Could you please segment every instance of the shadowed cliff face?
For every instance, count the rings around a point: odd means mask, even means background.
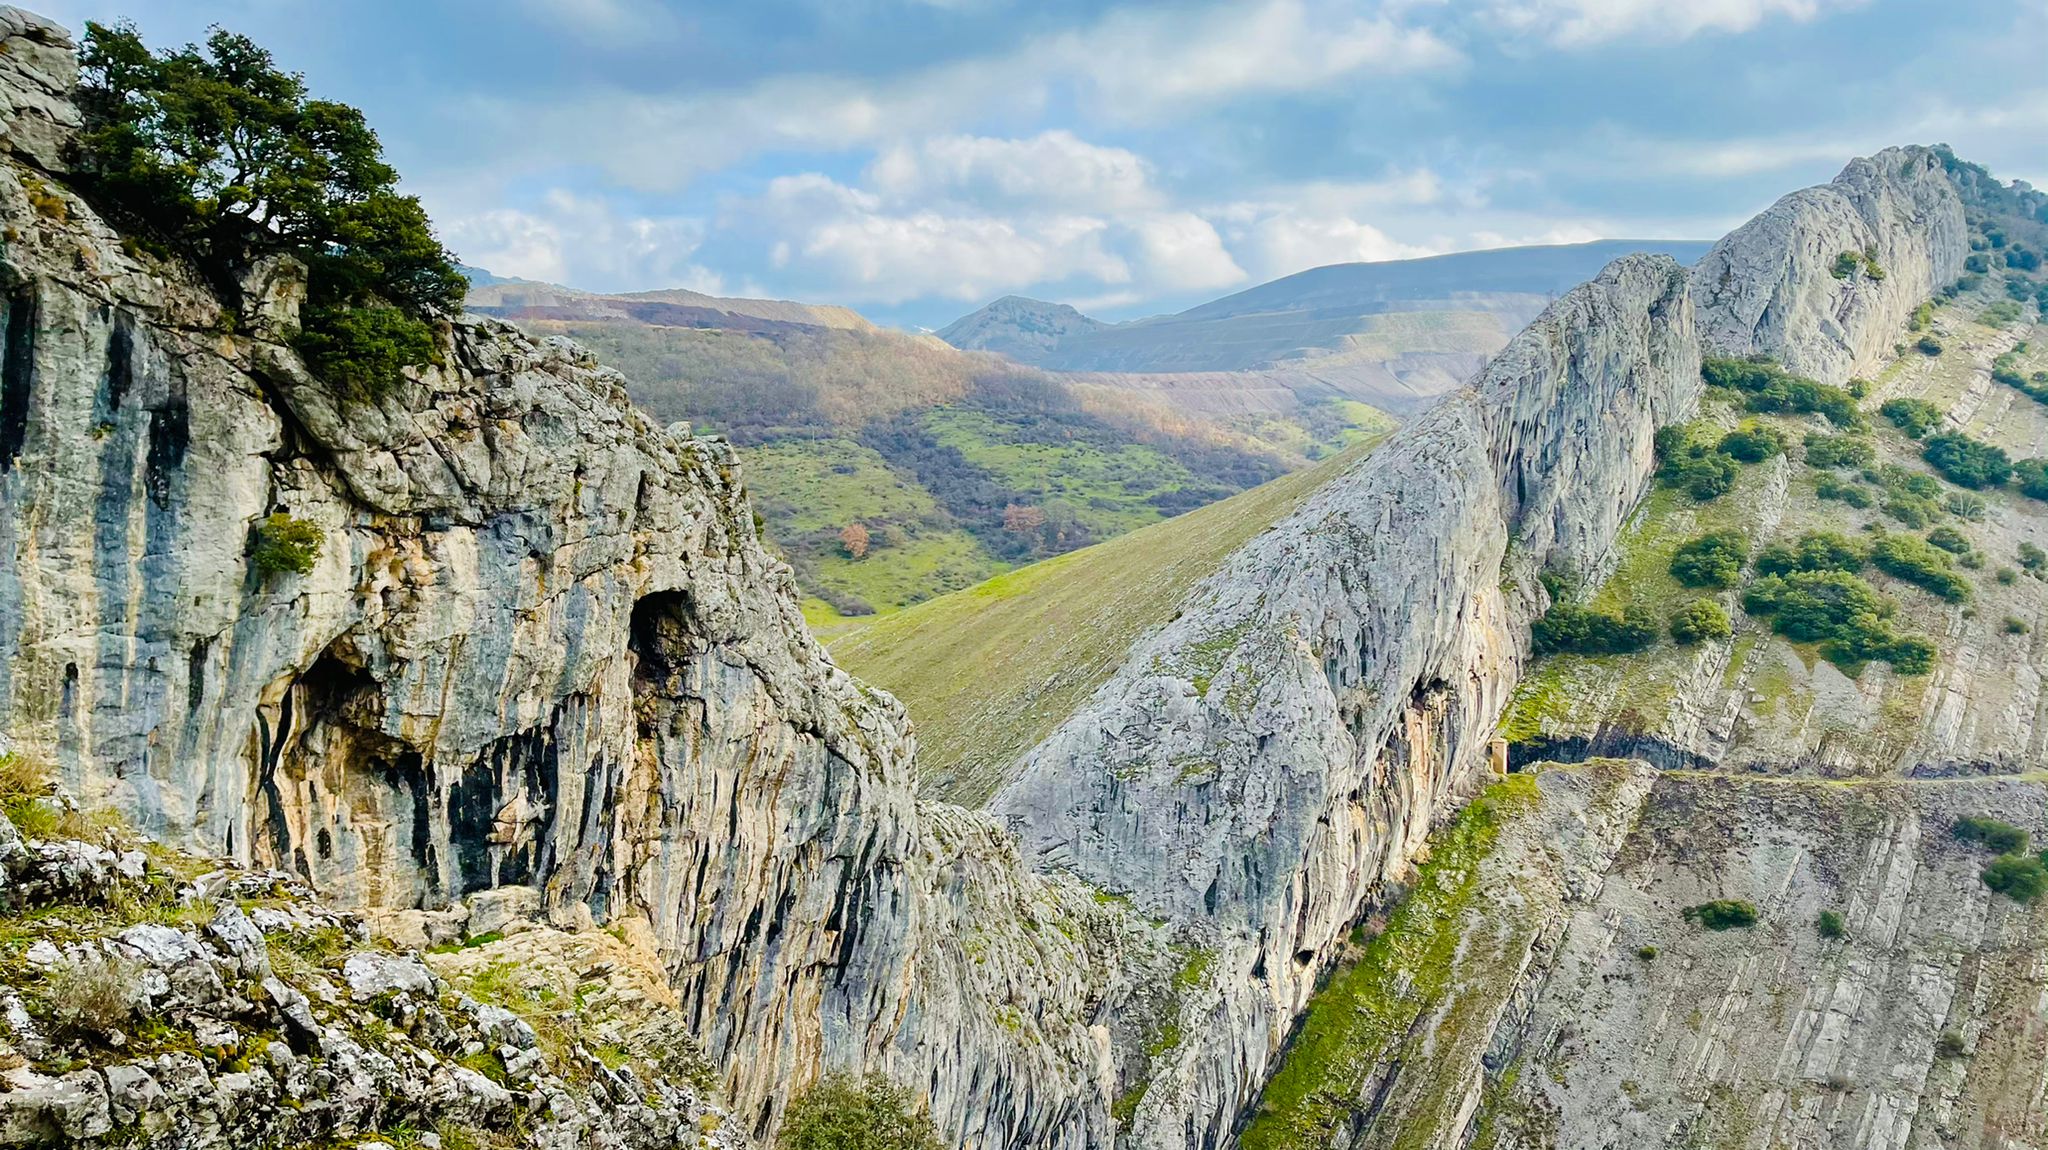
[[[804,629],[789,571],[761,548],[729,448],[652,426],[626,403],[621,379],[572,345],[470,317],[447,325],[442,356],[377,406],[343,405],[276,338],[295,318],[297,284],[288,267],[251,275],[252,313],[234,320],[182,270],[138,255],[61,182],[71,55],[61,31],[0,9],[4,345],[0,345],[0,702],[9,743],[50,754],[70,788],[164,838],[291,870],[339,901],[392,915],[427,915],[484,888],[528,886],[558,924],[645,922],[742,1121],[768,1131],[789,1091],[827,1067],[878,1069],[924,1093],[949,1141],[986,1147],[1223,1146],[1338,942],[1385,879],[1401,874],[1431,823],[1483,776],[1494,722],[1521,666],[1544,565],[1599,569],[1649,477],[1654,428],[1690,412],[1699,388],[1694,299],[1677,264],[1634,256],[1557,302],[1464,390],[1234,557],[1074,720],[1036,750],[997,806],[1012,825],[913,798],[910,733],[900,707],[836,669]],[[323,547],[311,574],[259,574],[247,558],[255,524],[278,512],[317,526]],[[1924,278],[1901,245],[1892,275]]]

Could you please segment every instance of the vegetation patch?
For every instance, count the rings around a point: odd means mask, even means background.
[[[1910,439],[1920,439],[1942,422],[1944,414],[1941,409],[1930,403],[1922,400],[1902,397],[1887,400],[1880,406],[1879,413]]]
[[[1716,900],[1685,908],[1681,915],[1687,920],[1707,930],[1720,931],[1753,926],[1758,920],[1758,908],[1752,903],[1741,900]]]
[[[1673,640],[1683,646],[1705,641],[1724,639],[1732,635],[1732,626],[1726,611],[1717,603],[1710,599],[1699,599],[1687,604],[1674,614],[1668,627]]]
[[[1987,816],[1965,816],[1957,820],[1952,829],[1953,836],[1959,841],[1986,847],[1999,854],[2025,852],[2030,837],[2024,829]]]
[[[260,575],[267,576],[284,573],[306,575],[314,571],[323,543],[323,534],[316,524],[279,512],[266,517],[255,528],[250,558]]]
[[[1773,631],[1798,641],[1822,643],[1822,654],[1853,673],[1872,660],[1889,662],[1898,673],[1908,675],[1924,674],[1931,670],[1936,648],[1926,638],[1898,632],[1888,623],[1897,606],[1856,575],[1842,571],[1796,571],[1783,576],[1766,576],[1751,583],[1744,593],[1743,607],[1750,615],[1771,616]]]
[[[1946,432],[1926,437],[1922,457],[1945,478],[1959,486],[1974,489],[2002,486],[2012,476],[2012,464],[2006,452],[2001,448],[1980,441],[1959,432]]]
[[[1749,547],[1746,537],[1738,531],[1726,530],[1698,536],[1679,546],[1674,553],[1669,571],[1681,583],[1689,587],[1723,589],[1734,586],[1749,555]]]
[[[777,1144],[779,1150],[940,1150],[942,1145],[932,1121],[915,1104],[914,1095],[877,1074],[862,1078],[830,1074],[796,1096],[786,1111]]]
[[[1702,364],[1702,377],[1709,387],[1726,389],[1739,395],[1746,410],[1756,413],[1819,414],[1839,428],[1859,428],[1866,423],[1858,410],[1855,397],[1844,389],[1792,374],[1766,358],[1743,359],[1708,357]]]

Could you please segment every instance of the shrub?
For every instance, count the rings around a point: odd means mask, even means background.
[[[2040,458],[2029,458],[2016,461],[2013,465],[2014,473],[2022,493],[2031,498],[2039,500],[2048,500],[2048,461]]]
[[[1697,537],[1679,546],[1675,551],[1669,567],[1670,573],[1682,583],[1692,587],[1728,588],[1734,585],[1749,554],[1748,544],[1743,535],[1735,531],[1719,531]]]
[[[1944,348],[1939,339],[1929,333],[1921,336],[1914,345],[1922,354],[1930,357],[1942,355]]]
[[[1722,436],[1717,448],[1721,453],[1746,463],[1757,463],[1786,451],[1786,440],[1782,433],[1773,428],[1754,423],[1748,423]]]
[[[1841,251],[1830,266],[1830,273],[1837,279],[1846,279],[1851,277],[1861,264],[1858,254],[1852,251]]]
[[[2013,568],[2002,566],[1994,572],[1994,577],[1999,584],[2010,585],[2016,582],[2017,573]]]
[[[1559,602],[1533,625],[1532,636],[1536,650],[1542,653],[1565,652],[1585,654],[1623,654],[1641,650],[1655,643],[1659,628],[1648,607],[1632,603],[1618,613],[1608,609],[1590,608]]]
[[[1832,476],[1823,475],[1816,483],[1816,493],[1820,499],[1840,501],[1859,509],[1871,507],[1876,500],[1869,489],[1853,482],[1845,483]]]
[[[2025,851],[2029,841],[2028,833],[2024,829],[1987,816],[1965,816],[1956,820],[1952,827],[1952,836],[1959,841],[1983,846],[1998,854],[2012,854]]]
[[[1733,484],[1739,469],[1734,461],[1700,439],[1701,429],[1691,426],[1674,426],[1660,429],[1655,440],[1660,462],[1658,477],[1662,482],[1685,491],[1695,499],[1704,502],[1724,494]]]
[[[256,526],[252,558],[257,571],[264,576],[286,572],[304,575],[313,572],[322,547],[323,536],[316,524],[279,512],[267,517]]]
[[[1958,432],[1945,432],[1927,437],[1922,457],[1948,480],[1966,488],[1977,489],[2002,485],[2010,478],[2013,470],[2009,457],[2003,449],[1977,440]]]
[[[2023,542],[2018,546],[2017,555],[2021,567],[2031,572],[2038,572],[2048,565],[2048,553],[2038,546],[2030,542]]]
[[[1659,954],[1659,948],[1653,944],[1645,944],[1637,949],[1636,956],[1641,960],[1646,962],[1655,960]]]
[[[1982,881],[1992,890],[2020,903],[2033,903],[2048,887],[2048,870],[2037,856],[2009,854],[1991,861],[1981,872]]]
[[[2029,633],[2030,625],[2024,620],[2014,615],[2006,615],[2003,620],[2001,626],[2004,633],[2014,635],[2021,635]]]
[[[1860,578],[1845,571],[1796,571],[1784,576],[1767,576],[1752,583],[1744,592],[1744,608],[1752,614],[1772,616],[1773,630],[1796,640],[1823,643],[1822,652],[1833,662],[1856,669],[1873,660],[1889,662],[1899,674],[1916,675],[1930,671],[1937,651],[1931,642],[1922,637],[1896,632],[1887,621],[1896,608]]]
[[[1866,559],[1864,548],[1855,540],[1832,531],[1805,532],[1796,541],[1773,543],[1758,556],[1757,570],[1764,575],[1783,575],[1798,571],[1860,571]]]
[[[1940,525],[1927,534],[1927,542],[1945,551],[1959,556],[1968,554],[1972,549],[1968,538],[1952,527]]]
[[[1726,611],[1717,603],[1709,599],[1697,599],[1683,606],[1673,616],[1669,625],[1669,632],[1673,640],[1683,646],[1703,641],[1727,638],[1733,631]]]
[[[1838,912],[1831,910],[1822,910],[1816,922],[1816,930],[1820,937],[1832,940],[1846,937],[1846,928],[1844,920]]]
[[[376,397],[398,383],[394,366],[431,362],[436,350],[430,317],[459,309],[467,285],[415,197],[398,194],[396,172],[384,161],[377,137],[356,108],[309,97],[302,77],[278,70],[268,52],[241,36],[215,27],[204,44],[153,53],[131,25],[88,22],[80,56],[79,105],[85,122],[77,135],[73,171],[83,190],[129,230],[188,260],[229,299],[235,299],[241,273],[260,259],[279,254],[294,256],[308,267],[308,294],[299,346],[311,367],[349,397]]]
[[[1935,1055],[1940,1058],[1949,1059],[1963,1057],[1967,1052],[1966,1044],[1960,1035],[1954,1032],[1945,1032],[1937,1038],[1934,1048]]]
[[[1745,409],[1758,413],[1779,412],[1820,414],[1839,427],[1861,427],[1864,421],[1856,407],[1855,398],[1842,389],[1791,374],[1767,360],[1708,357],[1702,363],[1702,377],[1709,386],[1730,389],[1742,394]]]
[[[786,1113],[777,1146],[782,1150],[939,1150],[941,1144],[931,1120],[914,1106],[910,1093],[876,1074],[863,1079],[834,1074],[822,1079],[794,1099]]]
[[[1686,908],[1682,912],[1684,918],[1706,929],[1717,931],[1754,926],[1758,919],[1758,910],[1754,904],[1743,900],[1716,900]]]
[[[1892,423],[1909,438],[1919,439],[1941,423],[1944,413],[1932,404],[1922,400],[1905,398],[1896,398],[1885,401],[1879,410],[1881,415]]]
[[[1805,461],[1811,467],[1822,469],[1845,468],[1860,468],[1868,465],[1874,460],[1874,448],[1868,440],[1857,436],[1808,433],[1804,439]]]
[[[51,1009],[51,1020],[58,1035],[74,1040],[105,1042],[110,1032],[125,1028],[134,1013],[135,1002],[130,988],[135,986],[141,972],[137,965],[117,957],[81,957],[53,971],[44,990]]]
[[[1964,602],[1970,598],[1970,584],[1956,569],[1949,553],[1925,541],[1909,535],[1887,534],[1876,540],[1869,555],[1871,563],[1891,575],[1914,584],[1947,601]]]

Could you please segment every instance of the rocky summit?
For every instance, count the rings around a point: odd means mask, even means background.
[[[349,390],[317,369],[320,257],[251,260],[222,283],[141,230],[80,172],[79,62],[70,34],[40,16],[0,8],[0,957],[0,1146],[771,1147],[849,1082],[915,1112],[940,1147],[1027,1150],[1658,1146],[1996,1148],[2042,1145],[2043,942],[2039,684],[2048,480],[2007,458],[2048,442],[2032,280],[1971,270],[2019,242],[1973,169],[1944,148],[1893,147],[1780,201],[1688,266],[1632,253],[1551,302],[1464,386],[1290,496],[1054,713],[974,718],[1050,732],[994,768],[978,809],[919,794],[915,717],[891,695],[846,673],[806,628],[793,572],[762,540],[733,447],[639,413],[622,377],[575,343],[478,314],[431,313],[431,353],[376,391]],[[1008,309],[1055,336],[1086,321],[1017,300]]]

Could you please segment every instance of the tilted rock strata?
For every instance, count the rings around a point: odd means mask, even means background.
[[[1654,428],[1688,415],[1700,391],[1696,337],[1682,269],[1666,257],[1629,257],[1557,302],[1499,356],[1475,385],[1396,434],[1366,465],[1324,487],[1305,507],[1237,554],[1185,603],[1179,619],[1143,644],[1094,701],[1027,757],[1022,775],[993,804],[1045,863],[1130,896],[1140,909],[1213,932],[1220,999],[1156,1065],[1132,1135],[1142,1145],[1185,1145],[1184,1130],[1234,1113],[1250,1100],[1338,942],[1383,881],[1400,874],[1437,816],[1469,791],[1489,760],[1489,733],[1523,663],[1526,621],[1543,606],[1535,575],[1544,565],[1596,566],[1650,477]],[[1226,1128],[1202,1129],[1200,1145],[1222,1145]]]
[[[1709,354],[1730,356],[1769,355],[1793,372],[1838,385],[1855,375],[1874,375],[1916,308],[1958,277],[1970,250],[1962,203],[1937,154],[1925,147],[1902,147],[1852,161],[1832,183],[1789,194],[1719,242],[1692,270],[1701,337]],[[1838,277],[1833,266],[1845,252],[1857,258],[1854,270]]]

